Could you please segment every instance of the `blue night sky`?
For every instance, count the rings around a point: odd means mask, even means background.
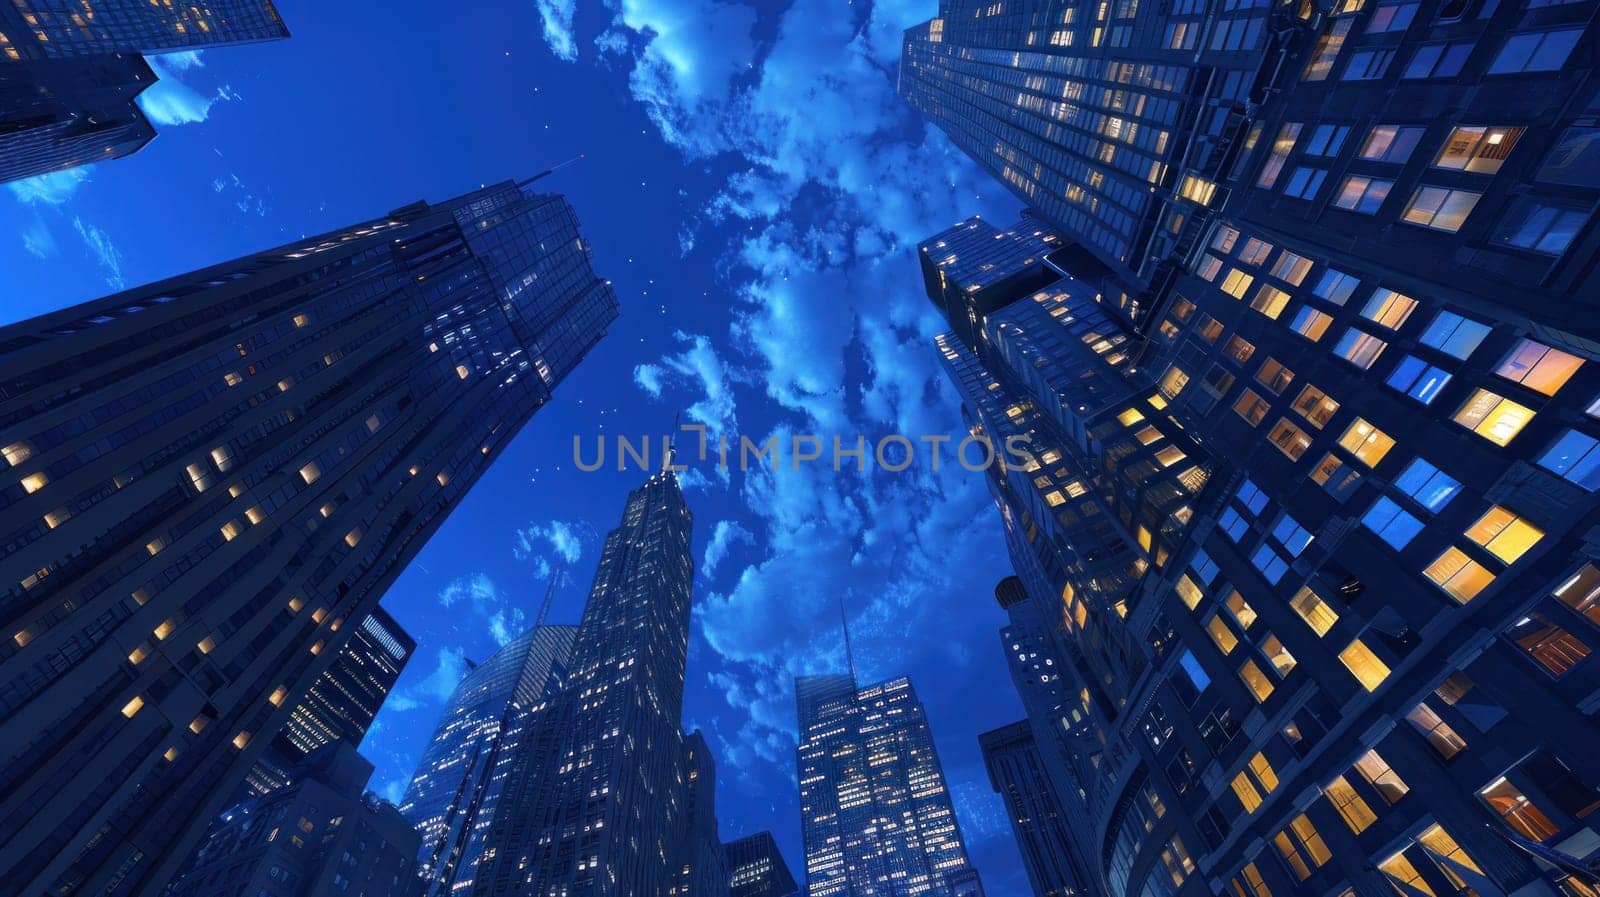
[[[935,14],[934,0],[803,0],[763,6],[703,0],[472,0],[453,14],[422,0],[278,0],[291,40],[153,59],[164,79],[143,97],[161,136],[134,157],[0,189],[2,324],[341,226],[423,198],[440,199],[586,154],[540,186],[568,195],[623,306],[621,320],[487,474],[389,593],[384,604],[420,642],[416,654],[362,749],[379,767],[372,787],[396,800],[467,657],[480,660],[532,621],[554,563],[567,566],[551,621],[577,621],[601,542],[640,471],[580,473],[571,462],[573,435],[665,433],[677,413],[732,436],[817,435],[957,434],[957,403],[930,344],[940,321],[922,293],[914,242],[973,213],[1009,222],[1019,206],[903,106],[893,91],[902,28]],[[909,674],[924,700],[969,846],[992,896],[1028,893],[1000,802],[988,787],[975,735],[1023,715],[1003,665],[992,586],[1009,568],[982,476],[950,463],[933,472],[925,456],[901,474],[828,467],[728,474],[701,464],[684,479],[696,520],[697,575],[684,726],[705,729],[719,761],[719,812],[724,838],[772,828],[798,878],[803,872],[794,771],[793,674],[843,669],[837,601],[848,604],[863,679]]]

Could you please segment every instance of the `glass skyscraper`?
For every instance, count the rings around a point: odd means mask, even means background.
[[[1600,289],[1594,144],[1596,4],[1353,0],[1328,3],[1247,2],[1033,6],[944,3],[939,19],[908,32],[901,92],[1046,218],[1065,245],[1048,256],[1059,280],[996,298],[970,340],[954,329],[937,342],[975,432],[1030,435],[1032,460],[990,475],[1016,576],[996,590],[1011,620],[1002,635],[1041,764],[1064,806],[1077,888],[1114,897],[1499,894],[1591,896],[1600,892],[1600,780],[1588,755],[1599,739],[1600,625],[1599,477],[1600,350],[1588,305]],[[1130,204],[1091,190],[1120,183],[1111,134],[1164,141],[1166,158]],[[1166,98],[1139,88],[1146,75],[1186,91],[1173,120],[1111,111],[1122,99],[1155,111]],[[1100,235],[1092,217],[1124,211],[1145,223]],[[1088,166],[1052,185],[1053,160]]]
[[[604,332],[618,310],[612,290],[593,273],[574,213],[564,200],[507,181],[440,204],[419,202],[366,222],[0,329],[0,510],[10,530],[0,551],[0,729],[0,893],[144,895],[158,890],[395,578],[480,475]]]
[[[795,683],[799,725],[797,759],[808,896],[893,897],[982,897],[982,887],[970,863],[923,709],[908,679],[902,677],[863,687],[850,675],[799,676]]]
[[[559,684],[576,634],[576,627],[541,625],[512,640],[468,673],[454,690],[400,804],[400,811],[422,836],[418,865],[429,895],[450,895],[471,887],[505,777],[521,743],[528,709]]]
[[[1039,897],[1077,897],[1085,892],[1081,890],[1082,872],[1073,862],[1072,831],[1065,814],[1067,806],[1057,794],[1027,721],[1023,720],[980,735],[979,739],[991,785],[1004,801],[1032,889]]]
[[[800,891],[770,831],[763,831],[726,843],[724,847],[729,871],[729,897],[791,897]]]
[[[687,740],[680,728],[692,589],[691,516],[674,471],[662,470],[629,493],[620,524],[607,535],[573,649],[563,689],[533,706],[524,737],[499,801],[473,891],[477,895],[563,894],[668,897],[694,876],[695,855],[705,838],[691,836],[697,816],[714,823],[707,801],[712,768],[702,740]]]
[[[156,53],[283,38],[290,35],[271,0],[211,0],[197,4],[154,2],[147,0],[10,0],[0,7],[0,55],[12,61],[45,58],[82,57],[108,53]]]

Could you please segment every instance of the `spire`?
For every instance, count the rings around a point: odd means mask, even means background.
[[[675,460],[675,456],[676,450],[675,446],[676,438],[681,419],[681,411],[675,413],[674,424],[671,432],[667,438],[667,443],[663,460],[663,471],[670,470]]]
[[[517,187],[522,187],[539,180],[553,173],[558,170],[567,166],[584,158],[584,154],[579,154],[542,171],[524,180],[517,182]]]
[[[856,670],[848,625],[848,618],[842,593],[838,599],[848,667],[852,687],[858,686]]]
[[[546,591],[534,623],[535,628],[544,625],[555,596],[564,568],[557,565],[551,572]]]

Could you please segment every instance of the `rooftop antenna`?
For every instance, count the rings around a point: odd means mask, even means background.
[[[853,687],[857,682],[856,669],[848,625],[848,619],[843,596],[841,592],[838,599],[849,673]]]
[[[538,173],[527,179],[517,182],[518,187],[525,186],[541,179],[559,170],[584,158],[584,154],[581,153],[577,155],[559,163]]]
[[[671,469],[675,460],[675,446],[676,436],[681,420],[681,410],[675,413],[673,428],[667,439],[663,467],[664,471]]]
[[[556,566],[551,573],[543,599],[534,624],[536,628],[544,625],[553,602],[564,568],[560,566]]]

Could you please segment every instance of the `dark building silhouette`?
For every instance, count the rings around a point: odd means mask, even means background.
[[[674,471],[661,470],[629,493],[619,525],[607,534],[562,687],[531,706],[521,741],[508,769],[472,890],[479,897],[544,893],[670,897],[711,887],[717,896],[726,893],[727,879],[714,824],[714,769],[703,739],[680,729],[686,667],[693,569],[690,547],[693,520]]]
[[[908,679],[903,677],[859,687],[853,674],[797,677],[795,682],[799,729],[797,760],[808,897],[926,894],[936,897],[982,897],[982,887],[970,862],[923,708]]]
[[[0,869],[0,893],[155,893],[194,846],[266,745],[333,662],[391,583],[495,457],[604,332],[618,310],[612,291],[592,273],[574,213],[564,200],[507,182],[440,204],[414,203],[377,219],[0,329],[0,511],[10,530],[0,550],[0,616]]]
[[[157,78],[140,54],[198,49],[288,37],[287,31],[273,4],[264,0],[216,0],[202,4],[163,3],[138,0],[15,0],[0,7],[0,183],[131,155],[155,137],[155,131],[134,100]]]
[[[230,809],[213,825],[190,870],[167,890],[168,897],[212,897],[237,894],[258,897],[320,897],[338,894],[354,894],[369,897],[415,897],[417,885],[413,866],[419,837],[393,806],[365,789],[374,767],[347,742],[333,742],[313,752],[296,767],[292,785],[252,798]]]
[[[293,767],[315,750],[337,739],[358,747],[381,706],[393,688],[416,646],[413,638],[380,606],[362,620],[331,666],[322,675],[292,712],[286,726],[277,734],[246,777],[246,788],[261,795],[289,784]]]
[[[990,474],[1017,579],[1001,591],[1011,621],[1003,635],[1042,765],[1062,800],[1083,892],[1123,895],[1590,895],[1598,893],[1600,778],[1587,754],[1600,739],[1594,695],[1600,682],[1600,550],[1596,550],[1600,374],[1596,145],[1596,3],[1344,1],[1334,3],[1120,4],[1045,7],[944,2],[938,19],[908,31],[901,92],[1045,218],[1068,245],[1049,256],[1063,276],[1051,285],[994,297],[975,341],[953,331],[938,341],[972,427],[1034,439],[1032,461]],[[1131,229],[1099,228],[1124,213]]]
[[[729,871],[729,897],[790,897],[799,893],[799,888],[770,832],[761,832],[726,843],[724,847]]]
[[[398,809],[422,836],[417,868],[426,880],[426,894],[444,897],[471,888],[504,782],[526,733],[528,709],[560,685],[577,630],[574,626],[539,625],[503,646],[484,662],[473,667],[453,691]]]
[[[992,788],[1003,797],[1032,891],[1042,897],[1073,897],[1082,893],[1082,873],[1073,858],[1072,835],[1066,817],[1066,806],[1061,800],[1047,771],[1028,722],[1024,720],[980,735],[979,739]]]

